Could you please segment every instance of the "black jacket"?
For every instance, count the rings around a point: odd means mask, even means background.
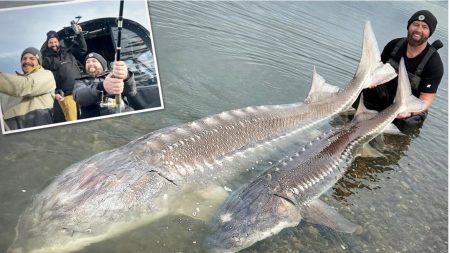
[[[436,93],[444,72],[443,68],[443,64],[438,52],[434,52],[429,60],[427,61],[422,73],[420,83],[416,89],[412,89],[413,95],[419,97],[421,93]],[[368,109],[380,111],[383,110],[392,104],[396,94],[398,78],[395,78],[384,84],[379,85],[371,89],[363,89],[364,99],[364,104]],[[401,46],[397,54],[394,58],[395,61],[399,62],[401,57],[404,57],[406,69],[408,73],[415,73],[417,68],[430,48],[430,44],[427,43],[427,47],[420,54],[413,58],[408,58],[406,54],[407,47],[406,42]],[[391,57],[391,54],[395,47],[398,41],[403,38],[398,38],[389,42],[385,47],[381,55],[381,59],[383,63],[388,62]]]
[[[95,78],[85,75],[75,81],[73,93],[75,101],[76,101],[80,108],[80,119],[95,117],[114,113],[115,110],[109,110],[106,108],[100,106],[101,103],[108,98],[114,99],[116,96],[107,94],[103,87],[103,83],[106,77],[110,73],[107,71]],[[121,97],[125,100],[136,95],[137,91],[136,88],[136,84],[134,78],[134,73],[128,71],[128,76],[126,80],[124,80],[124,89]]]
[[[43,67],[46,69],[51,70],[54,76],[56,82],[57,90],[62,90],[66,96],[72,94],[73,89],[74,85],[76,79],[81,77],[81,73],[77,61],[83,62],[83,58],[87,52],[87,45],[83,35],[80,33],[77,37],[77,39],[74,44],[74,45],[69,48],[60,47],[58,52],[53,51],[47,47],[43,52]]]

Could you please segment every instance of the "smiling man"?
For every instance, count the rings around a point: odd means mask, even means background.
[[[73,92],[75,100],[80,107],[80,118],[82,119],[106,115],[115,113],[115,95],[121,95],[124,100],[127,110],[131,110],[131,109],[127,101],[136,95],[136,85],[133,72],[129,71],[125,62],[121,61],[114,61],[111,72],[108,69],[108,65],[106,60],[102,55],[92,52],[87,55],[85,59],[85,75],[76,80]]]
[[[52,72],[44,69],[41,65],[41,55],[39,50],[30,46],[21,53],[21,65],[23,74],[18,73],[14,74],[0,73],[0,92],[15,97],[22,97],[21,102],[9,108],[3,109],[3,114],[7,129],[12,130],[49,124],[53,122],[52,117],[53,102],[55,97],[54,91],[56,87],[55,81]]]
[[[81,26],[77,25],[74,29],[75,36],[74,43],[71,47],[67,48],[60,44],[58,33],[54,31],[49,31],[47,34],[47,38],[46,42],[47,46],[43,51],[44,60],[43,61],[43,65],[45,69],[51,70],[54,75],[57,85],[55,107],[55,122],[63,121],[63,116],[65,121],[72,121],[77,120],[77,107],[72,94],[75,80],[81,76],[80,68],[78,66],[78,62],[82,62],[87,51],[87,45],[82,30]],[[61,115],[61,109],[64,116]]]
[[[436,17],[430,12],[426,10],[421,10],[412,15],[407,24],[407,37],[394,39],[386,45],[380,57],[384,63],[388,62],[398,71],[398,64],[401,58],[404,58],[410,81],[413,94],[418,97],[427,104],[428,109],[431,105],[434,97],[443,76],[443,63],[437,51],[443,44],[438,40],[431,45],[427,41],[436,29],[437,23]],[[363,90],[365,106],[369,109],[380,111],[392,104],[396,93],[397,85],[397,78],[374,88]],[[419,113],[403,113],[399,115],[394,123],[401,128],[413,126],[421,124],[425,119],[427,115],[427,110]]]

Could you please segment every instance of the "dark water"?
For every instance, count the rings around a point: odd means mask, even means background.
[[[448,87],[447,83],[448,7],[447,2],[150,2],[149,5],[163,95],[166,109],[160,112],[151,112],[0,137],[0,252],[4,251],[13,239],[15,225],[20,214],[31,201],[33,194],[37,193],[67,166],[102,151],[118,147],[146,133],[164,127],[186,122],[226,110],[252,105],[292,103],[303,100],[307,94],[313,66],[329,83],[343,86],[353,75],[359,59],[362,32],[365,20],[370,20],[381,49],[392,38],[405,36],[407,19],[418,9],[430,9],[437,17],[440,24],[430,40],[441,39],[445,46],[440,51],[446,71],[425,125],[418,131],[408,136],[386,136],[383,150],[384,158],[357,158],[344,178],[321,198],[350,220],[365,227],[363,235],[349,235],[338,233],[323,227],[303,222],[297,227],[288,229],[249,248],[244,252],[447,252],[448,244]],[[206,233],[206,222],[184,216],[173,215],[114,239],[93,245],[79,252],[203,252],[201,245]],[[336,119],[331,125],[340,123]]]

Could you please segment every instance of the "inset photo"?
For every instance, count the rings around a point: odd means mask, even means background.
[[[0,9],[0,29],[4,35],[0,37],[0,99],[2,133],[7,134],[104,118],[162,109],[164,108],[152,34],[150,19],[147,1],[143,0],[125,1],[78,1],[46,4]]]

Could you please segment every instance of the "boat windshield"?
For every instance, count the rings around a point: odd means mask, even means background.
[[[155,64],[153,55],[151,45],[146,43],[143,38],[133,31],[124,27],[122,30],[121,53],[121,60],[125,61],[128,67],[135,75],[135,79],[138,85],[145,85],[150,83],[154,83],[156,78]],[[117,42],[117,27],[112,27],[112,34]]]

